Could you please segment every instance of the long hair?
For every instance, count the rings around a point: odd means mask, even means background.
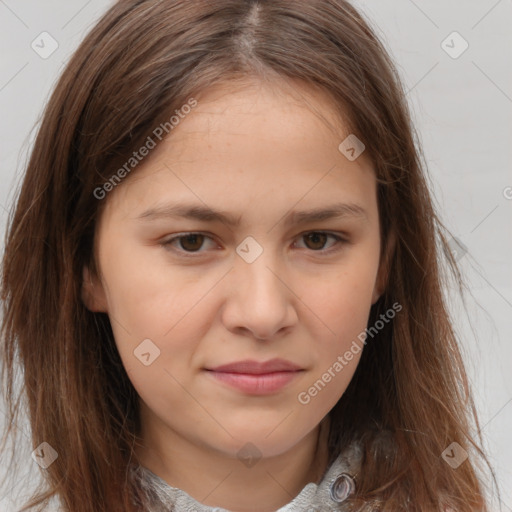
[[[389,258],[389,276],[385,292],[370,311],[371,325],[397,301],[404,309],[367,344],[349,388],[330,412],[329,451],[331,461],[352,441],[360,442],[365,453],[352,504],[379,503],[382,511],[487,510],[478,462],[486,460],[475,437],[478,425],[470,388],[443,294],[449,270],[459,283],[461,279],[430,196],[420,144],[410,118],[405,91],[390,56],[366,20],[346,0],[121,0],[114,4],[91,30],[66,66],[47,105],[8,226],[2,272],[3,323],[2,328],[3,380],[11,425],[18,414],[15,380],[21,370],[34,447],[44,441],[57,450],[59,457],[45,471],[46,490],[35,494],[23,510],[45,504],[50,497],[58,496],[65,512],[134,511],[140,496],[128,473],[139,431],[138,397],[117,354],[108,315],[88,311],[81,300],[82,274],[85,264],[94,271],[94,230],[106,199],[99,200],[97,191],[144,142],[155,128],[195,95],[218,83],[234,83],[249,77],[270,82],[277,78],[306,84],[329,96],[352,134],[363,140],[376,172],[382,240],[381,257],[392,232],[397,236]],[[470,455],[455,471],[440,454],[454,442]]]

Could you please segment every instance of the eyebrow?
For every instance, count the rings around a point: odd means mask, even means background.
[[[236,217],[224,211],[215,210],[203,205],[176,203],[151,208],[143,212],[135,218],[138,220],[148,221],[166,218],[183,218],[205,222],[220,222],[232,227],[238,227],[242,216]],[[359,218],[363,220],[368,220],[368,216],[366,210],[360,205],[353,203],[336,203],[323,207],[300,211],[293,210],[284,216],[284,223],[286,226],[304,224],[338,218]]]

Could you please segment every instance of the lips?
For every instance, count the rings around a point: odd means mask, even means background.
[[[244,393],[254,395],[262,395],[274,393],[280,390],[300,374],[304,370],[299,366],[289,361],[281,359],[273,359],[265,362],[261,362],[250,360],[245,360],[218,366],[211,368],[206,368],[207,373],[221,383]]]
[[[250,360],[245,360],[218,366],[210,369],[212,371],[230,373],[236,373],[257,375],[266,374],[277,372],[291,372],[301,370],[301,367],[283,359],[273,359],[265,362],[261,362]]]

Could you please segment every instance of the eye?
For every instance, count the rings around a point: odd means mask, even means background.
[[[214,240],[210,237],[204,234],[197,232],[191,232],[189,233],[183,233],[172,237],[161,242],[160,245],[166,249],[180,254],[186,257],[194,257],[202,253],[201,248],[204,247],[205,241],[209,241],[215,245]],[[314,252],[323,253],[330,253],[340,249],[337,245],[342,245],[348,241],[340,236],[332,233],[317,231],[313,231],[300,235],[299,238],[306,241],[306,248]],[[327,249],[324,248],[329,238],[335,242]]]
[[[201,233],[185,233],[163,241],[161,244],[164,248],[184,253],[198,253],[206,240],[214,241],[211,238]]]
[[[307,248],[315,252],[319,252],[328,253],[333,252],[332,247],[337,247],[335,246],[341,244],[346,243],[346,240],[340,236],[332,233],[323,232],[319,231],[313,231],[308,233],[302,234],[301,237],[306,243]],[[336,242],[328,249],[323,249],[329,237]],[[339,249],[340,248],[335,248],[334,251]]]

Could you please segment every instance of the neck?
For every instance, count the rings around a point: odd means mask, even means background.
[[[328,417],[290,450],[277,456],[262,458],[255,463],[247,466],[237,459],[217,451],[193,444],[164,426],[153,425],[142,429],[142,443],[136,449],[137,458],[140,464],[153,472],[173,487],[181,489],[197,501],[211,507],[220,507],[236,512],[253,512],[255,502],[259,512],[272,512],[282,507],[298,495],[305,485],[310,482],[319,483],[325,471],[328,457],[327,446]]]

